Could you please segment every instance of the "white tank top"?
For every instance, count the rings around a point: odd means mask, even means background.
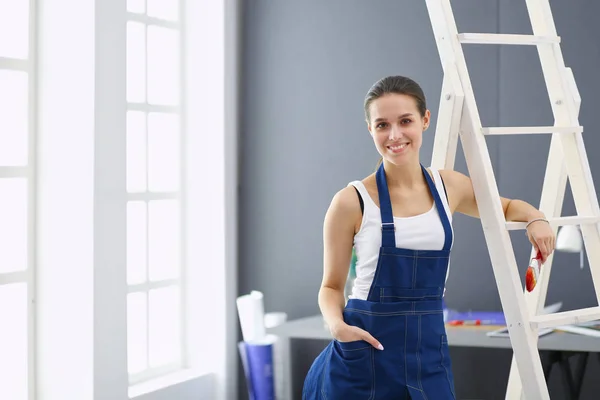
[[[360,229],[354,237],[354,245],[356,256],[356,275],[349,298],[361,299],[366,300],[373,280],[378,260],[379,251],[381,246],[381,219],[380,210],[368,193],[362,181],[354,181],[347,184],[354,186],[359,191],[364,203],[364,211]],[[410,217],[394,217],[396,247],[417,250],[442,250],[445,240],[445,232],[434,201],[432,208],[425,213]],[[452,218],[444,188],[439,172],[433,168],[429,168],[433,176],[435,185],[438,192],[452,230]],[[448,277],[449,268],[446,277]]]

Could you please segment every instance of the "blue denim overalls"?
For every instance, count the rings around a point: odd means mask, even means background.
[[[397,248],[395,242],[395,229],[391,204],[383,163],[376,173],[382,223],[382,240],[377,267],[367,300],[349,299],[344,309],[343,318],[347,324],[357,326],[367,331],[383,344],[384,351],[378,350],[365,341],[341,342],[333,339],[313,363],[304,382],[303,400],[327,399],[332,400],[440,400],[455,399],[453,378],[442,309],[442,299],[453,236],[449,220],[435,185],[425,167],[421,168],[433,197],[445,231],[445,242],[442,250],[425,251]]]

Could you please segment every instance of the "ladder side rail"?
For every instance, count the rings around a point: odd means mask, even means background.
[[[538,46],[538,51],[542,65],[549,96],[555,118],[555,124],[578,121],[581,100],[570,68],[564,68],[564,72],[560,80],[556,83],[556,76],[549,72],[546,66],[552,62],[547,46]],[[550,216],[560,216],[562,209],[567,179],[567,172],[562,145],[562,138],[553,133],[540,204],[540,210]],[[536,0],[528,0],[527,7],[531,21],[534,34],[557,35],[549,3],[546,0],[543,4]],[[525,295],[530,315],[536,315],[540,313],[545,304],[549,280],[552,267],[553,256],[551,256],[544,265],[540,281],[534,292]],[[519,375],[515,357],[513,356],[506,395],[506,399],[524,398],[523,388]],[[567,118],[563,109],[557,110],[561,96],[566,99],[570,96],[572,101],[570,109],[573,118]],[[556,44],[553,55],[559,67],[564,64],[560,47]],[[557,121],[556,115],[562,113],[562,121]],[[594,279],[595,283],[600,281],[599,279]],[[553,96],[560,97],[553,100]]]
[[[460,83],[460,79],[454,63],[450,63],[445,69],[439,106],[439,110],[437,118],[431,164],[435,169],[454,169],[458,140],[458,134],[463,107],[464,99],[464,95]]]
[[[462,116],[460,136],[480,211],[480,216],[504,310],[522,381],[525,382],[524,390],[530,400],[550,399],[547,389],[539,355],[530,324],[522,287],[510,238],[505,226],[505,220],[487,146],[481,131],[481,123],[468,73],[465,59],[463,54],[449,0],[426,0],[442,62],[445,68],[450,53],[456,64],[465,96]]]
[[[571,93],[576,87],[575,81],[565,66],[560,46],[555,44],[537,46],[553,112],[557,123],[575,126],[579,125],[576,101],[579,97],[577,92]],[[561,135],[561,139],[566,167],[573,194],[575,204],[578,215],[600,215],[600,207],[594,186],[586,150],[581,132]],[[600,305],[600,231],[597,224],[591,225],[581,225],[581,230],[591,271],[597,300]],[[557,34],[548,0],[526,0],[534,34],[538,35]]]

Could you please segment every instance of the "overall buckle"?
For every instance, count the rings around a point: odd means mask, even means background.
[[[396,228],[394,223],[392,222],[390,223],[383,223],[382,222],[381,227],[382,232],[385,229],[392,229],[392,227],[395,232],[396,230]],[[391,228],[389,227],[390,225],[392,226]]]

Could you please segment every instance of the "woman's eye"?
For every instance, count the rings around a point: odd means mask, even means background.
[[[375,126],[379,129],[381,129],[387,126],[387,124],[385,123],[380,123]]]
[[[403,119],[402,122],[403,124],[407,124],[413,122],[409,119]]]

